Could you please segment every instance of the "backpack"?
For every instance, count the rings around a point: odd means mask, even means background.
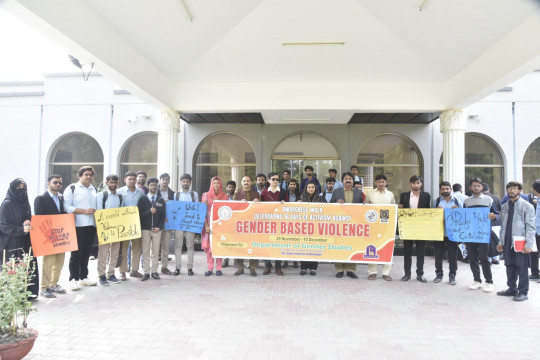
[[[108,197],[109,192],[106,190],[104,190],[103,193],[102,208],[105,209],[105,204]],[[119,198],[120,202],[120,208],[122,205],[123,201],[122,196],[121,194],[117,194]]]
[[[190,194],[191,194],[192,202],[196,202],[194,194],[194,193],[191,189]],[[175,196],[175,200],[179,201],[180,192],[176,192]]]
[[[459,203],[457,199],[454,197],[452,197],[450,201],[451,202],[453,201],[455,205],[459,207]],[[435,208],[437,208],[442,198],[443,197],[438,197],[436,200]]]

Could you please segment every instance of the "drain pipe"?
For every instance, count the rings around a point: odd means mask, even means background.
[[[41,174],[42,160],[43,162],[42,156],[43,126],[44,106],[40,104],[40,118],[39,131],[38,152],[38,159],[37,178],[39,182],[37,187],[36,188],[38,189],[46,182],[42,181]],[[47,161],[45,158],[45,163],[47,163]]]
[[[117,173],[112,171],[111,172],[112,156],[113,135],[113,130],[114,110],[114,105],[111,105],[110,123],[109,134],[109,164],[109,168],[107,169],[106,170],[104,165],[104,173],[103,175],[105,178],[106,174],[114,173]],[[118,166],[120,164],[117,164],[117,168]]]

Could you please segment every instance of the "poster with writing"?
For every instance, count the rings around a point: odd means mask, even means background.
[[[59,215],[34,215],[31,219],[31,223],[33,228],[30,233],[33,255],[38,256],[50,255],[78,250],[77,240],[75,228],[74,216],[71,214],[63,214]]]
[[[490,211],[490,209],[486,207],[477,207],[473,208],[444,209],[445,225],[449,240],[458,242],[490,243],[491,221],[488,216]]]
[[[255,202],[215,201],[212,206],[211,237],[212,256],[217,257],[295,260],[312,260],[324,262],[381,263],[391,263],[394,250],[397,209],[396,205],[329,204],[323,203],[293,203]]]
[[[398,227],[400,239],[405,240],[419,240],[440,241],[444,241],[444,227],[443,223],[444,217],[444,209],[434,208],[432,209],[398,209]]]
[[[97,210],[94,215],[95,216],[98,239],[100,245],[121,241],[136,239],[142,237],[138,207],[130,206],[128,207],[123,207],[100,210]]]
[[[206,217],[207,207],[205,203],[178,201],[168,201],[166,207],[167,221],[165,224],[165,230],[177,230],[193,232],[200,234],[202,231]]]

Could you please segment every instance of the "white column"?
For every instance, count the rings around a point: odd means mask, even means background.
[[[467,126],[467,117],[462,109],[450,109],[441,113],[440,118],[441,131],[443,134],[443,180],[448,181],[452,184],[459,183],[466,187],[465,182],[465,133]]]
[[[178,190],[178,176],[177,172],[178,162],[178,134],[180,130],[180,118],[178,112],[169,109],[162,111],[157,114],[158,135],[158,161],[157,168],[158,176],[163,173],[167,173],[171,176],[170,187],[174,190]]]

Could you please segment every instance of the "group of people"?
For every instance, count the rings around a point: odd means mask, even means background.
[[[354,165],[337,180],[337,169],[330,169],[323,187],[314,174],[314,168],[308,165],[304,168],[305,176],[301,183],[291,177],[290,170],[283,170],[281,179],[278,173],[258,174],[254,187],[249,176],[244,176],[241,181],[241,189],[237,190],[235,181],[227,181],[225,191],[220,177],[211,178],[208,191],[201,196],[191,188],[193,178],[188,174],[183,174],[180,179],[181,191],[175,192],[169,187],[170,177],[167,173],[148,178],[145,172],[127,172],[124,177],[125,186],[118,189],[119,177],[112,173],[105,178],[105,190],[100,192],[91,184],[95,173],[91,166],[83,166],[78,171],[79,182],[69,185],[61,195],[63,179],[58,175],[50,175],[47,181],[47,191],[34,200],[34,215],[74,214],[78,246],[78,250],[71,252],[69,262],[69,290],[76,291],[83,285],[87,286],[117,284],[127,279],[127,274],[142,281],[160,278],[158,267],[161,260],[161,274],[179,276],[182,268],[182,250],[185,238],[187,253],[187,274],[192,277],[195,246],[195,232],[164,229],[167,201],[205,202],[208,210],[201,236],[201,248],[206,252],[207,264],[205,275],[222,275],[223,259],[213,257],[210,244],[210,210],[215,200],[243,201],[396,204],[395,196],[389,189],[386,174],[375,175],[375,188],[365,194],[362,190],[363,180],[358,174],[358,168]],[[512,296],[515,301],[527,300],[529,281],[528,268],[531,263],[531,279],[539,279],[537,246],[540,246],[540,209],[535,210],[536,202],[521,194],[523,187],[521,183],[512,181],[506,185],[507,197],[500,209],[480,178],[471,179],[468,187],[472,195],[468,197],[458,191],[461,186],[444,181],[439,184],[440,195],[433,202],[429,193],[422,191],[423,182],[421,176],[415,175],[410,178],[411,191],[400,193],[398,208],[431,208],[489,207],[489,220],[501,225],[500,237],[492,233],[495,244],[465,243],[474,282],[469,288],[490,292],[494,290],[490,258],[493,263],[499,252],[503,254],[508,276],[508,289],[497,293],[502,296]],[[1,249],[7,250],[7,257],[18,256],[30,250],[31,210],[24,180],[16,179],[11,183],[0,211],[0,223]],[[137,205],[139,210],[142,238],[99,245],[97,260],[98,282],[90,280],[88,270],[89,258],[96,239],[95,210]],[[37,271],[30,290],[34,294],[52,298],[67,291],[58,284],[65,254],[43,256],[40,287]],[[437,283],[443,281],[443,256],[447,250],[449,267],[448,284],[456,285],[458,243],[449,240],[445,231],[444,241],[434,241],[436,276],[432,282]],[[410,281],[411,275],[413,246],[416,246],[416,280],[427,283],[423,268],[426,241],[404,240],[404,274],[401,281]],[[334,263],[337,279],[346,276],[357,280],[356,263]],[[317,261],[300,261],[300,275],[316,275],[318,267]],[[175,271],[169,269],[169,243],[174,232]],[[379,264],[368,264],[368,280],[377,280]],[[244,259],[235,259],[235,277],[244,274]],[[391,264],[382,264],[381,276],[386,281],[392,281],[390,274]],[[258,260],[249,259],[250,276],[257,276]],[[282,268],[288,264],[275,259],[275,273],[280,276],[284,275]],[[272,261],[265,259],[263,276],[272,273]],[[525,245],[522,251],[516,251],[515,240],[525,238]],[[533,182],[533,194],[540,197],[540,179]],[[115,274],[119,267],[119,279]],[[482,285],[481,272],[485,281]]]

